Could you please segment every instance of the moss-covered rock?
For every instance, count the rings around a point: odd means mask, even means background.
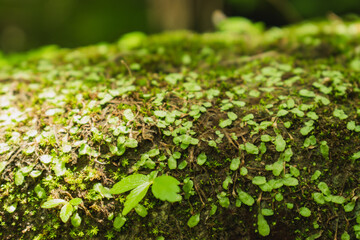
[[[236,27],[236,21],[244,25],[241,18],[221,25],[224,31],[199,35],[188,32],[177,32],[148,36],[138,33],[127,34],[114,44],[102,44],[75,49],[60,49],[51,46],[25,54],[0,57],[0,207],[1,239],[302,239],[360,239],[359,195],[360,123],[360,73],[360,23],[335,20],[304,24],[264,31],[261,25],[246,22],[246,29]]]

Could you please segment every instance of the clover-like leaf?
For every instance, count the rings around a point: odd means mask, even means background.
[[[63,222],[66,223],[69,219],[73,212],[73,207],[70,203],[66,203],[61,209],[60,213],[60,217]]]
[[[245,142],[245,149],[247,153],[252,154],[258,154],[259,152],[259,151],[258,147],[251,143],[247,142],[246,144]]]
[[[355,205],[355,201],[350,201],[352,202],[347,203],[344,207],[345,212],[349,212],[353,211],[353,208],[354,210],[356,203]]]
[[[311,131],[315,129],[314,126],[304,126],[304,127],[300,129],[300,133],[305,136],[309,134]]]
[[[116,230],[120,230],[121,228],[125,223],[127,219],[123,216],[120,215],[118,216],[114,219],[114,221],[113,225]]]
[[[155,197],[163,201],[167,201],[172,202],[181,201],[182,197],[178,194],[180,191],[180,187],[178,186],[180,182],[178,180],[171,176],[162,175],[162,176],[156,178],[152,186],[152,191]]]
[[[243,191],[239,190],[238,191],[238,196],[242,203],[243,203],[249,206],[252,206],[255,202],[254,198],[249,194]]]
[[[135,116],[131,110],[132,109],[125,109],[123,113],[125,118],[129,121],[133,121],[135,118]]]
[[[197,163],[200,165],[202,165],[206,162],[207,158],[206,154],[204,153],[200,153],[197,158]]]
[[[81,198],[74,198],[69,201],[69,202],[72,206],[76,206],[82,203],[83,202]]]
[[[263,216],[270,216],[274,215],[274,211],[272,209],[268,209],[264,208],[265,209],[261,209],[261,212]]]
[[[93,187],[94,190],[99,193],[104,197],[109,198],[107,199],[112,198],[112,195],[110,193],[110,189],[106,187],[105,187],[100,183],[95,183]]]
[[[22,170],[18,170],[15,174],[15,184],[18,186],[22,185],[24,181],[24,176],[22,172],[20,171]]]
[[[154,110],[154,115],[159,118],[163,118],[167,116],[165,115],[169,114],[165,111],[157,110],[155,112]]]
[[[47,201],[40,206],[43,208],[53,208],[61,204],[66,203],[66,201],[62,199],[53,199],[48,201]]]
[[[325,204],[325,199],[323,194],[321,193],[316,192],[314,193],[313,194],[313,198],[316,203],[321,204]]]
[[[295,186],[299,184],[299,183],[297,179],[292,177],[287,177],[289,178],[284,178],[283,180],[283,184],[286,186]]]
[[[234,171],[238,169],[240,165],[240,158],[236,158],[232,159],[230,166],[230,170]]]
[[[44,188],[42,188],[40,184],[39,184],[35,186],[34,190],[38,197],[39,198],[44,198],[46,196],[46,192]]]
[[[278,111],[277,116],[277,117],[281,117],[287,115],[288,113],[288,111],[284,109],[282,109]]]
[[[306,97],[313,98],[316,96],[314,92],[306,89],[301,89],[299,92],[300,96]]]
[[[131,191],[129,195],[128,195],[124,204],[124,208],[122,212],[122,216],[123,214],[124,216],[132,210],[145,196],[151,184],[151,182],[144,182]]]
[[[261,185],[266,183],[266,178],[263,176],[256,176],[252,179],[252,183],[256,185]]]
[[[348,114],[347,116],[344,111],[340,109],[335,109],[333,112],[333,116],[339,118],[340,120],[344,120],[344,119],[348,118]]]
[[[145,175],[141,174],[134,174],[124,178],[119,182],[114,185],[110,190],[110,193],[113,194],[118,194],[126,192],[131,190],[139,186],[144,183],[149,181],[149,177]]]
[[[71,222],[74,227],[79,227],[81,224],[82,220],[79,214],[77,213],[76,213],[72,215],[71,218]]]
[[[227,114],[229,119],[233,121],[237,119],[238,117],[235,113],[231,112],[228,112]]]
[[[270,233],[270,228],[266,220],[263,215],[259,213],[258,216],[258,222],[257,222],[259,234],[264,237],[269,235]]]
[[[134,207],[136,208],[134,208],[137,214],[142,217],[145,217],[148,213],[147,209],[141,204],[139,204]]]
[[[277,151],[280,152],[284,151],[286,146],[286,142],[285,141],[281,135],[277,135],[274,142]]]
[[[311,210],[309,208],[305,207],[301,207],[299,210],[300,215],[302,215],[304,217],[309,217],[311,214]]]
[[[341,240],[350,240],[351,239],[349,234],[347,234],[349,233],[345,231],[341,236]]]
[[[284,162],[281,160],[280,160],[276,161],[276,162],[272,164],[272,171],[274,176],[279,176],[284,169]]]
[[[331,192],[326,183],[324,182],[320,182],[318,185],[318,187],[324,195],[330,195],[331,193]]]
[[[231,119],[227,119],[225,120],[221,120],[219,124],[220,127],[223,128],[224,128],[231,125],[232,124],[232,120]]]
[[[331,196],[331,202],[338,204],[343,204],[345,202],[345,198],[342,196]]]
[[[130,148],[136,148],[138,145],[138,141],[136,139],[130,138],[125,142],[124,146]]]
[[[200,219],[200,213],[198,213],[190,217],[187,223],[187,224],[190,228],[194,227],[199,223]]]
[[[176,169],[177,167],[177,163],[176,159],[172,156],[170,156],[168,160],[168,165],[170,169]]]

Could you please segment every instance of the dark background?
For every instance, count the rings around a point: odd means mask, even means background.
[[[45,45],[54,44],[64,47],[74,47],[102,42],[115,42],[122,34],[133,31],[141,31],[147,33],[153,33],[176,29],[189,29],[200,32],[213,30],[211,19],[212,12],[217,9],[222,11],[228,16],[243,16],[255,21],[263,21],[267,27],[284,25],[308,19],[325,18],[330,12],[342,17],[349,14],[360,14],[360,0],[344,0],[340,1],[332,0],[133,0],[129,1],[119,0],[0,0],[0,50],[6,53],[23,51]]]

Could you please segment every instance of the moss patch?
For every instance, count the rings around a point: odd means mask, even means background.
[[[26,54],[0,57],[0,201],[1,239],[189,239],[309,239],[360,238],[359,195],[360,124],[359,73],[359,22],[343,22],[332,20],[263,31],[258,25],[248,25],[246,31],[225,31],[200,35],[188,32],[166,33],[147,37],[140,33],[126,35],[114,44],[103,44],[70,50],[47,47]]]

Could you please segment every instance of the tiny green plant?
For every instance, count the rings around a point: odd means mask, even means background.
[[[182,199],[181,195],[177,194],[180,192],[179,183],[181,182],[171,176],[164,175],[157,177],[158,171],[154,171],[147,175],[139,174],[135,174],[128,176],[124,178],[119,182],[114,185],[110,190],[110,194],[120,194],[131,190],[130,194],[126,198],[126,199],[122,213],[123,216],[127,215],[130,211],[138,205],[141,200],[145,197],[148,190],[152,184],[152,192],[155,197],[163,201],[175,202],[183,200]]]
[[[187,223],[187,225],[191,228],[195,227],[199,222],[200,220],[200,213],[198,213],[190,217]]]
[[[69,201],[68,201],[61,199],[52,199],[45,202],[40,206],[43,208],[54,208],[60,205],[63,205],[60,211],[60,217],[63,222],[66,223],[69,219],[71,216],[71,222],[74,227],[79,227],[81,223],[82,220],[80,216],[77,212],[78,206],[79,205],[83,202],[81,198],[74,198]]]

